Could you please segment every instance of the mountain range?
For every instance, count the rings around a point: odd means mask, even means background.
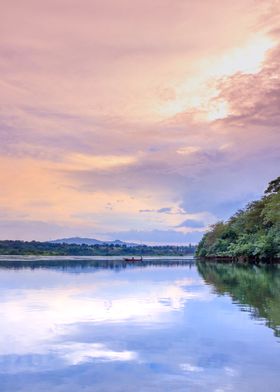
[[[73,244],[80,245],[84,244],[89,245],[115,245],[126,246],[130,247],[139,246],[141,244],[125,242],[120,240],[108,241],[103,241],[92,238],[72,237],[68,238],[56,239],[47,242],[51,243],[55,243],[60,244],[66,243],[64,244]]]

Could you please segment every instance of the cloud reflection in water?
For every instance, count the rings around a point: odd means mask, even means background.
[[[112,274],[103,271],[90,276],[91,282],[86,274],[80,274],[71,280],[67,275],[63,273],[63,279],[53,287],[45,287],[41,289],[34,287],[17,289],[13,288],[9,290],[9,296],[2,299],[0,311],[1,327],[0,343],[2,355],[45,355],[49,352],[71,365],[93,360],[128,361],[137,359],[137,353],[129,350],[112,350],[102,343],[95,341],[87,343],[71,341],[71,334],[78,330],[81,323],[104,325],[112,323],[128,323],[154,326],[174,321],[175,313],[184,307],[186,302],[190,300],[209,300],[209,293],[202,290],[191,290],[198,282],[190,277],[174,280],[166,278],[155,281],[143,278],[137,281],[127,279],[127,274],[113,279],[107,279]]]

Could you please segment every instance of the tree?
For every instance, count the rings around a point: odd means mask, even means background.
[[[243,258],[247,260],[269,260],[280,257],[280,176],[269,183],[264,196],[259,200],[249,203],[244,210],[240,210],[226,222],[219,222],[212,226],[209,232],[205,234],[198,246],[196,254],[202,257],[214,257],[219,256]]]
[[[274,180],[273,180],[270,182],[269,183],[267,189],[265,190],[265,194],[278,193],[280,190],[280,176],[278,177]]]

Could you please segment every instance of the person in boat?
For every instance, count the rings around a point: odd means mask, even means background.
[[[124,258],[124,261],[128,261],[132,262],[136,261],[134,262],[139,261],[143,261],[142,255],[139,259],[138,259],[133,256],[134,257],[128,258]]]

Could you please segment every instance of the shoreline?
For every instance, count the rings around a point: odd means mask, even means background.
[[[120,261],[125,262],[124,258],[135,256],[136,255],[106,256],[101,256],[97,255],[93,256],[65,255],[55,256],[57,255],[0,255],[0,262],[12,262],[47,261],[116,261]],[[186,260],[195,261],[195,255],[175,256],[156,256],[143,256],[143,261],[175,261]],[[141,261],[138,261],[134,263],[141,263]]]
[[[239,264],[264,264],[268,265],[273,264],[280,264],[280,258],[262,258],[247,256],[206,256],[202,257],[196,256],[197,261],[202,262],[210,262],[221,263],[228,264],[226,263]]]

